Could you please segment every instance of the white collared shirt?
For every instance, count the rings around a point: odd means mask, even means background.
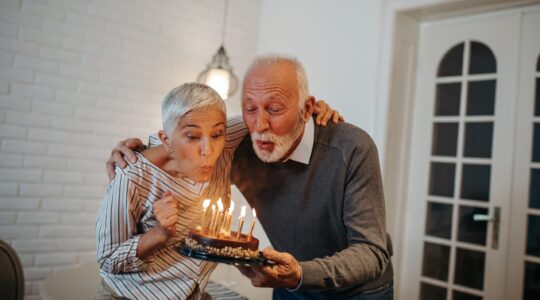
[[[308,122],[306,122],[302,138],[300,142],[294,151],[285,159],[282,161],[285,162],[290,159],[304,164],[309,164],[310,159],[313,148],[315,129],[313,120],[310,116]]]

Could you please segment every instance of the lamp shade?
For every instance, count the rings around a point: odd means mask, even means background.
[[[213,57],[211,62],[207,65],[206,69],[199,74],[197,78],[197,81],[208,85],[218,92],[223,99],[226,99],[235,93],[238,87],[238,79],[232,70],[232,68],[229,64],[229,58],[226,53],[224,46],[222,45]]]

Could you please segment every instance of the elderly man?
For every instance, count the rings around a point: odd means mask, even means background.
[[[254,209],[275,250],[265,249],[263,254],[278,264],[272,267],[250,268],[240,268],[243,274],[249,277],[254,286],[274,287],[274,299],[392,299],[393,292],[390,242],[385,231],[385,214],[383,190],[376,147],[368,134],[353,125],[345,123],[333,124],[323,127],[316,124],[312,117],[315,101],[308,93],[307,77],[301,64],[294,59],[282,56],[269,55],[256,58],[244,79],[242,101],[243,117],[250,134],[244,138],[235,153],[231,179]]]

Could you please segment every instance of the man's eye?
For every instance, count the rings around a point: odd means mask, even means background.
[[[256,107],[246,107],[243,109],[247,112],[254,112],[256,111]]]
[[[268,108],[268,111],[271,113],[278,113],[282,111],[282,108],[280,107],[272,107]]]
[[[187,134],[186,137],[190,140],[198,140],[200,137],[198,135],[192,134]]]

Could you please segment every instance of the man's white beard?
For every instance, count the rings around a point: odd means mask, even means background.
[[[275,162],[279,161],[286,157],[284,157],[291,148],[300,135],[303,131],[305,124],[300,115],[295,126],[291,132],[285,135],[280,136],[268,131],[262,133],[255,132],[251,133],[252,146],[258,158],[267,163]],[[259,149],[257,144],[257,140],[261,141],[270,142],[274,144],[274,148],[272,152],[267,151]]]

